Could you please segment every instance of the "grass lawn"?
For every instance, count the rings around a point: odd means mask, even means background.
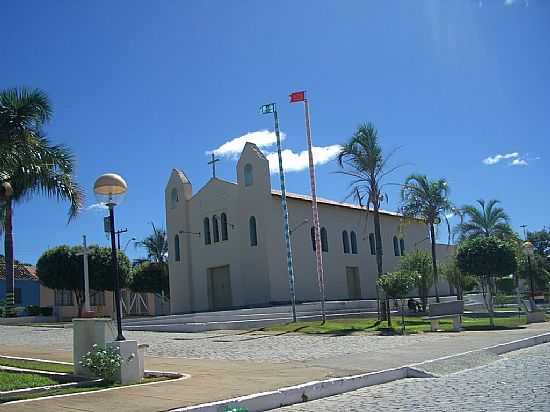
[[[37,393],[30,393],[18,395],[17,398],[12,398],[5,400],[0,399],[0,404],[8,401],[30,399],[41,397],[50,396],[89,392],[95,391],[108,388],[112,388],[116,387],[137,385],[147,383],[155,382],[160,381],[169,380],[172,378],[160,377],[153,377],[149,378],[144,378],[141,383],[136,383],[131,385],[109,384],[101,383],[91,386],[81,387],[65,388],[61,388],[53,389]]]
[[[323,325],[318,321],[300,321],[293,323],[278,324],[265,327],[261,330],[267,331],[280,332],[294,332],[310,334],[346,335],[357,332],[370,333],[375,333],[387,328],[387,322],[381,322],[374,318],[349,318],[347,319],[329,320]],[[421,317],[405,317],[406,333],[417,333],[430,332],[430,322],[422,320]],[[495,318],[495,330],[520,328],[526,324],[526,316],[521,317]],[[477,318],[463,317],[463,329],[472,331],[477,330],[492,330],[489,324],[489,318]],[[452,320],[442,320],[440,323],[440,329],[447,331],[452,331]],[[401,319],[398,315],[392,318],[392,326],[398,332],[401,328]]]
[[[47,362],[26,360],[11,359],[5,358],[0,357],[0,366],[7,366],[20,368],[25,369],[39,370],[51,372],[66,373],[73,373],[73,365],[69,364],[63,364]]]
[[[43,386],[52,385],[58,384],[59,383],[47,377],[42,376],[34,374],[20,373],[16,373],[10,372],[0,371],[0,391],[8,391],[25,388],[39,387]]]

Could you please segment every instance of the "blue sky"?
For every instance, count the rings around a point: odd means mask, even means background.
[[[151,231],[149,221],[164,226],[164,187],[173,166],[185,170],[197,191],[211,175],[206,152],[247,133],[273,128],[271,118],[257,114],[261,103],[279,102],[281,127],[286,136],[285,147],[297,154],[306,148],[302,105],[288,105],[288,92],[306,89],[310,98],[314,145],[326,148],[349,139],[358,123],[369,120],[377,125],[385,151],[399,147],[393,161],[406,164],[387,180],[401,183],[405,176],[415,171],[449,179],[453,201],[459,205],[481,198],[500,198],[517,231],[522,223],[533,229],[548,225],[550,98],[550,2],[542,0],[368,1],[231,1],[180,1],[9,2],[3,6],[0,51],[0,89],[22,85],[44,89],[50,96],[56,113],[45,131],[53,141],[69,145],[78,157],[77,178],[87,193],[87,206],[95,203],[91,188],[97,175],[112,170],[126,177],[130,191],[118,211],[118,226],[129,230],[122,243],[133,237],[142,238]],[[65,243],[77,244],[86,233],[90,242],[108,245],[102,226],[102,211],[88,210],[67,226],[67,204],[36,198],[16,206],[14,218],[16,258],[33,263],[46,248]],[[339,174],[333,160],[317,167],[319,196],[343,201],[347,192],[347,180]],[[288,191],[309,193],[307,171],[287,173]],[[229,156],[217,164],[219,177],[235,180],[235,161]],[[390,189],[387,209],[394,210],[398,207],[398,191]],[[127,248],[131,258],[143,254],[131,245]],[[278,176],[274,174],[273,187],[278,188]]]

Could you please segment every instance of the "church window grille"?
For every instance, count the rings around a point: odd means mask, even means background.
[[[348,232],[344,230],[342,233],[343,249],[344,254],[349,254],[350,252],[350,248]]]
[[[369,243],[370,251],[371,255],[375,255],[376,253],[375,241],[375,237],[374,233],[370,233],[369,236]]]
[[[252,215],[249,220],[249,225],[250,245],[253,246],[257,246],[258,242],[257,235],[256,218]]]
[[[212,223],[213,239],[214,243],[215,243],[219,242],[220,238],[219,227],[219,223],[218,218],[215,214],[212,218]]]
[[[228,240],[228,228],[227,217],[226,213],[222,213],[220,218],[221,222],[221,237],[222,241],[224,241]]]
[[[179,262],[181,257],[180,254],[180,244],[179,235],[175,235],[174,242],[174,257],[176,262]]]
[[[353,254],[357,254],[358,252],[357,243],[357,239],[355,231],[351,231],[350,233],[351,243],[351,253]]]
[[[210,224],[209,218],[207,217],[205,217],[203,221],[204,241],[205,245],[207,245],[211,244]]]
[[[328,252],[328,240],[327,231],[325,227],[321,228],[321,247],[323,252]]]
[[[394,252],[395,256],[400,256],[399,243],[397,236],[394,236],[393,238],[393,242]]]

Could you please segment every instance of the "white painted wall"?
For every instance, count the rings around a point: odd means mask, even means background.
[[[255,145],[247,143],[237,165],[237,184],[213,178],[200,191],[193,195],[191,183],[181,171],[173,171],[166,187],[166,224],[169,243],[169,258],[172,313],[209,310],[207,283],[208,268],[229,265],[231,277],[232,303],[234,307],[265,305],[289,301],[289,288],[280,194],[272,193],[267,159]],[[375,256],[370,254],[368,234],[374,232],[372,215],[355,206],[348,207],[321,200],[319,210],[321,226],[327,228],[329,251],[323,253],[327,300],[349,299],[345,266],[355,266],[359,269],[362,298],[376,298],[375,282],[377,273]],[[312,218],[311,203],[305,197],[289,195],[288,200],[290,227],[294,228],[308,218],[309,222],[293,232],[292,240],[297,301],[319,300],[319,294],[314,253],[310,235]],[[401,218],[394,213],[384,213],[381,217],[384,271],[393,271],[400,259],[394,255],[393,236],[404,237],[406,252],[418,248],[429,249],[429,241],[422,241],[428,236],[426,226],[420,222],[402,224]],[[218,243],[204,244],[203,219],[208,216],[212,232],[212,215],[220,216],[222,212],[227,213],[229,239]],[[342,230],[357,232],[358,254],[343,254]],[[258,246],[250,246],[249,218],[255,215],[257,226]],[[244,166],[252,164],[253,184],[249,186],[244,185]],[[174,261],[174,238],[177,233],[180,238],[181,262]],[[178,201],[175,205],[171,197],[174,188],[179,192]],[[446,282],[442,282],[440,289],[442,293],[448,293]],[[200,236],[179,231],[201,233]]]

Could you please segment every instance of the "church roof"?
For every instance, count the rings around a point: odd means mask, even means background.
[[[317,198],[317,202],[320,204],[335,206],[353,209],[360,210],[366,210],[366,206],[361,206],[349,203],[335,201],[318,197]],[[287,199],[288,198],[310,202],[312,199],[310,195],[305,195],[286,192]],[[380,210],[380,213],[383,214],[393,216],[400,217],[403,215],[399,213],[384,210]],[[272,190],[272,195],[281,196],[281,190]]]

